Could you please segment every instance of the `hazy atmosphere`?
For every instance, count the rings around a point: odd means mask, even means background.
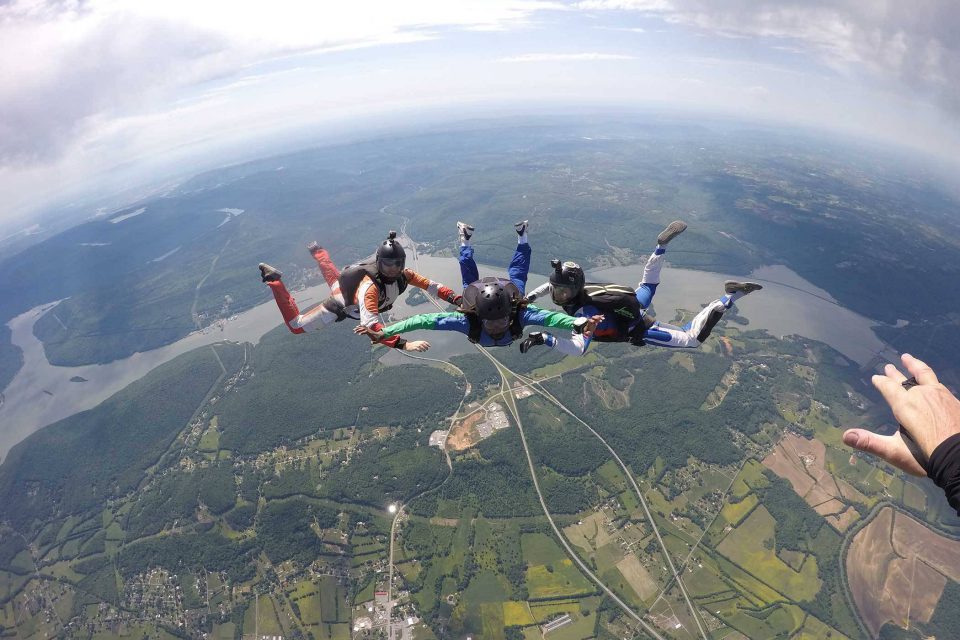
[[[900,144],[951,163],[957,158],[960,100],[960,19],[955,4],[945,0],[814,1],[586,0],[578,2],[516,0],[317,3],[282,0],[276,3],[67,1],[11,0],[0,6],[0,226],[60,198],[61,203],[102,188],[117,191],[221,162],[243,160],[244,144],[304,129],[317,141],[391,124],[422,124],[508,112],[561,112],[577,106],[710,112],[845,132],[872,140]]]

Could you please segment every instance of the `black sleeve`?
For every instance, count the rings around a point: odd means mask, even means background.
[[[960,514],[960,434],[955,434],[944,441],[936,448],[930,458],[928,475],[936,485],[944,490],[949,504]]]

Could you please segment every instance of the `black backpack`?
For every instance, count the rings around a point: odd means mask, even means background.
[[[619,328],[619,336],[615,338],[607,336],[594,338],[599,342],[612,342],[629,341],[639,346],[643,344],[642,335],[652,319],[641,307],[634,290],[627,286],[602,283],[586,283],[577,299],[563,306],[564,311],[570,315],[574,315],[583,307],[587,305],[593,306],[610,321],[615,322]],[[627,334],[628,328],[640,318],[644,318],[644,322],[637,325],[631,335]]]
[[[579,300],[572,304],[565,305],[563,309],[572,315],[581,307],[588,304],[596,307],[605,317],[620,319],[624,322],[631,323],[640,318],[644,312],[640,305],[634,290],[626,286],[613,284],[588,283],[584,286]],[[576,307],[568,310],[572,306]]]

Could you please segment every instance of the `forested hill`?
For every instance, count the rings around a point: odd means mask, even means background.
[[[55,517],[70,516],[101,508],[105,500],[119,498],[135,490],[143,480],[148,469],[159,462],[225,371],[236,372],[242,364],[245,349],[240,345],[218,344],[185,354],[160,367],[91,410],[80,413],[42,429],[14,447],[0,468],[0,517],[25,531],[34,531],[38,525]]]

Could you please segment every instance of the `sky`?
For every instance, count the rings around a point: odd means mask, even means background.
[[[306,127],[333,135],[372,130],[387,123],[500,113],[505,108],[535,112],[577,106],[730,114],[743,119],[824,129],[918,150],[948,165],[960,156],[960,8],[955,0],[641,0],[274,0],[268,3],[210,0],[94,0],[86,1],[0,0],[0,225],[27,224],[40,208],[79,194],[120,189],[255,148],[250,141],[278,140]]]

